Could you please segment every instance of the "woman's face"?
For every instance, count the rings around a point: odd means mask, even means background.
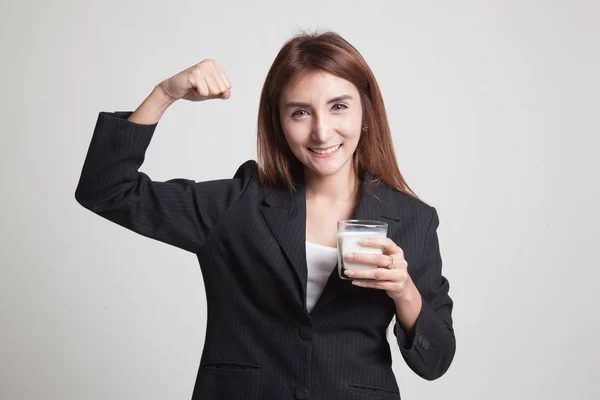
[[[352,157],[360,137],[362,126],[362,109],[358,90],[351,82],[327,73],[320,72],[307,74],[300,79],[295,86],[287,86],[282,93],[279,106],[282,128],[289,147],[310,175],[323,176],[330,176],[352,168]]]

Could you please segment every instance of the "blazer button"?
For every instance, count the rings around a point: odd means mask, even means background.
[[[429,342],[426,338],[421,335],[420,334],[417,340],[420,346],[425,350],[427,350],[429,347]]]
[[[300,336],[305,340],[311,340],[313,335],[312,333],[312,329],[310,327],[304,326],[299,330],[299,332]]]
[[[297,388],[294,393],[296,399],[300,400],[307,399],[308,397],[308,393],[307,389],[303,388]]]

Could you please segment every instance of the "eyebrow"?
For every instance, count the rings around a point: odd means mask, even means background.
[[[345,100],[353,100],[352,96],[347,94],[343,94],[345,95],[338,96],[331,99],[327,101],[327,104],[329,104]],[[310,104],[306,103],[296,102],[288,102],[285,106],[285,108],[300,107],[310,108]]]

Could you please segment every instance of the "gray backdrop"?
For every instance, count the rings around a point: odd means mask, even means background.
[[[75,203],[74,192],[99,110],[134,110],[158,82],[208,57],[219,59],[234,85],[231,100],[176,104],[162,118],[142,169],[157,181],[180,177],[202,180],[230,177],[244,160],[254,158],[257,105],[264,78],[279,48],[299,29],[334,29],[356,46],[373,69],[383,91],[401,170],[416,192],[439,211],[444,272],[451,283],[457,344],[455,361],[445,376],[429,383],[408,370],[392,340],[395,371],[404,399],[599,399],[598,304],[599,174],[600,3],[589,0],[322,2],[237,2],[109,0],[98,2],[12,0],[1,4],[1,152],[0,399],[190,399],[204,338],[206,313],[202,276],[193,254],[137,235],[96,216]]]

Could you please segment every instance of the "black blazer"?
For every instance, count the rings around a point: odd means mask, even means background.
[[[232,179],[199,182],[183,179],[155,182],[139,170],[157,125],[139,125],[126,120],[130,113],[100,113],[75,195],[80,204],[99,215],[137,233],[195,253],[199,261],[206,289],[208,315],[205,342],[192,399],[324,399],[400,399],[399,389],[391,367],[391,354],[385,331],[395,314],[395,304],[384,291],[357,287],[339,278],[337,268],[332,272],[321,296],[310,314],[306,308],[307,273],[305,243],[306,208],[304,186],[293,192],[260,186],[255,161],[244,162]],[[396,320],[394,331],[402,356],[413,371],[428,381],[440,377],[450,366],[456,348],[451,315],[453,302],[448,295],[449,283],[441,274],[442,265],[436,232],[438,217],[435,209],[386,185],[370,186],[365,178],[354,218],[388,221],[388,236],[404,250],[409,272],[424,300],[411,341]]]

